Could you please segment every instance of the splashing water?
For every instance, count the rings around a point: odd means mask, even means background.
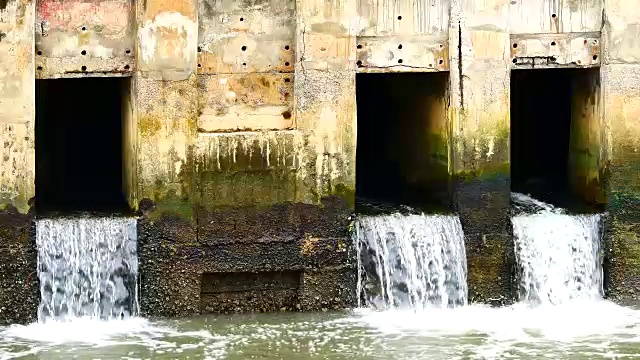
[[[357,292],[359,307],[363,295],[368,305],[380,308],[401,308],[450,307],[463,305],[467,303],[466,260],[462,227],[458,217],[438,215],[433,216],[392,214],[380,216],[370,216],[359,218],[356,222],[355,240],[358,253],[359,269]]]
[[[561,210],[535,200],[529,201],[525,195],[517,194],[513,199],[521,204],[528,202],[536,204],[540,209],[534,213],[515,216],[512,220],[515,238],[516,263],[519,269],[519,295],[521,301],[545,305],[556,305],[572,301],[597,300],[603,297],[603,277],[600,252],[600,215],[567,215]]]
[[[96,319],[106,319],[123,318],[137,315],[139,306],[137,296],[137,275],[138,269],[136,220],[132,218],[106,218],[72,218],[44,219],[36,221],[36,243],[38,251],[38,276],[40,283],[41,299],[38,311],[38,320],[42,323],[52,320],[62,320],[81,317],[90,317]]]

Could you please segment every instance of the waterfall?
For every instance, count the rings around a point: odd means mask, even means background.
[[[525,209],[530,212],[517,215],[512,218],[519,283],[519,296],[521,301],[539,304],[559,304],[574,300],[590,300],[603,298],[603,272],[601,264],[601,226],[599,214],[579,215],[568,215],[562,210],[519,194],[515,194],[512,198],[518,210]]]
[[[104,217],[100,218],[61,218],[36,220],[36,241],[38,256],[38,276],[40,283],[41,300],[38,311],[38,318],[40,322],[78,317],[89,317],[103,319],[121,318],[137,315],[139,307],[137,297],[137,277],[138,269],[136,220],[132,218]]]
[[[358,256],[358,281],[357,290],[359,307],[363,297],[367,305],[379,308],[400,308],[449,307],[464,305],[467,301],[466,260],[462,227],[458,216],[432,215],[403,215],[398,213],[390,215],[360,217],[356,220],[354,234]]]

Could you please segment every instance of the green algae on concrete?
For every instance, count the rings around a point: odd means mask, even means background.
[[[500,163],[492,164],[481,169],[465,169],[457,171],[454,175],[455,179],[459,181],[465,182],[476,181],[495,181],[501,178],[509,177],[510,173],[510,162],[506,161]]]
[[[612,192],[609,196],[609,214],[607,222],[604,241],[606,258],[605,263],[605,269],[607,281],[607,285],[605,289],[607,296],[615,300],[637,299],[640,295],[640,225],[637,220],[640,216],[640,194],[627,194],[619,192]]]

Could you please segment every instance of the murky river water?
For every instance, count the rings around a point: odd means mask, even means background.
[[[640,358],[640,311],[603,301],[550,307],[528,308],[522,305],[500,308],[474,306],[445,310],[427,310],[422,312],[357,310],[343,313],[294,313],[200,317],[180,320],[155,320],[133,319],[121,321],[101,322],[82,319],[67,323],[37,324],[0,328],[0,359],[249,359],[510,359],[605,359]]]

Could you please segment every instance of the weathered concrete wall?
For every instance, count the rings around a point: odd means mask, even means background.
[[[602,156],[602,149],[604,137],[603,120],[602,114],[603,96],[600,72],[600,68],[590,68],[578,71],[582,73],[574,72],[575,76],[572,85],[573,93],[569,164],[569,179],[573,193],[586,204],[602,211],[606,202],[606,190],[603,186],[601,172],[604,167]]]
[[[0,286],[3,290],[0,294],[0,323],[30,320],[35,318],[37,301],[37,282],[31,274],[35,269],[35,251],[33,245],[34,239],[31,235],[31,216],[28,212],[31,199],[35,192],[34,183],[35,161],[34,136],[34,43],[33,30],[35,16],[34,3],[26,1],[10,1],[5,8],[0,10],[0,141],[0,231]]]
[[[640,63],[640,40],[637,35],[637,31],[640,26],[640,11],[636,2],[628,0],[606,1],[603,35],[605,64],[602,68],[602,83],[604,90],[604,110],[606,145],[603,155],[606,162],[606,174],[610,191],[608,204],[610,215],[610,222],[607,251],[608,295],[619,300],[637,299],[640,294],[640,230],[637,225],[640,214],[640,157],[637,152],[640,139]]]
[[[386,5],[373,1],[268,0],[263,2],[192,0],[130,2],[125,0],[40,0],[36,3],[13,0],[0,13],[0,52],[11,56],[0,56],[0,137],[3,143],[0,173],[0,248],[8,259],[0,262],[0,287],[10,290],[0,294],[0,321],[23,320],[35,315],[35,281],[26,281],[35,268],[28,200],[34,196],[34,78],[91,76],[132,76],[131,89],[124,91],[124,188],[132,208],[140,211],[141,292],[143,311],[149,315],[185,315],[213,311],[337,308],[354,304],[355,259],[348,231],[349,214],[354,210],[356,122],[355,72],[448,72],[448,90],[428,113],[439,118],[427,132],[446,132],[447,170],[454,180],[454,205],[463,220],[468,256],[470,297],[473,301],[504,302],[512,299],[513,246],[509,217],[510,169],[509,73],[512,68],[543,67],[601,67],[599,75],[575,81],[580,91],[574,100],[572,165],[575,170],[574,189],[597,203],[609,200],[611,223],[607,255],[610,294],[618,298],[633,297],[640,289],[638,263],[640,256],[635,218],[640,215],[637,148],[640,87],[640,41],[636,35],[640,14],[632,0],[551,1],[399,0]],[[238,296],[211,289],[219,278],[236,278],[247,297],[240,306]],[[430,176],[416,170],[414,177]],[[442,156],[440,145],[432,153]]]

